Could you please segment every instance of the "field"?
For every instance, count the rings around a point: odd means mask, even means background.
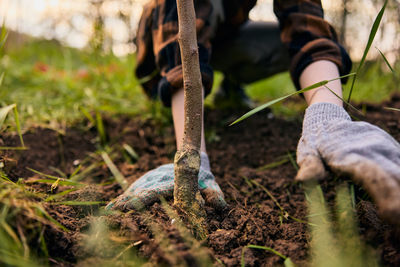
[[[86,266],[90,264],[122,266],[140,266],[144,264],[203,266],[274,266],[295,264],[299,266],[400,266],[399,230],[381,220],[368,194],[346,177],[331,176],[319,185],[303,185],[293,181],[296,173],[295,154],[296,146],[301,133],[301,120],[305,105],[300,96],[295,96],[236,125],[227,126],[247,110],[220,110],[212,106],[212,95],[206,100],[205,123],[207,145],[212,170],[228,201],[228,208],[221,213],[206,205],[208,237],[204,242],[197,241],[178,221],[169,207],[170,201],[155,204],[144,212],[110,212],[104,210],[104,205],[123,192],[120,184],[125,178],[130,184],[148,171],[162,164],[171,162],[176,149],[170,111],[159,104],[146,99],[133,75],[134,56],[119,58],[109,54],[95,54],[63,47],[53,41],[33,40],[21,47],[7,49],[2,56],[0,66],[5,75],[0,92],[1,107],[16,103],[18,113],[10,111],[1,129],[0,151],[0,263],[12,266]],[[400,112],[384,108],[400,108],[400,96],[398,88],[398,76],[391,73],[384,61],[368,62],[358,78],[353,99],[354,105],[365,114],[362,119],[378,125],[400,142]],[[288,73],[248,86],[248,93],[256,101],[262,103],[294,91]],[[222,78],[217,73],[214,92]],[[19,121],[22,125],[22,145],[19,133]],[[394,69],[397,74],[400,66],[395,64]]]

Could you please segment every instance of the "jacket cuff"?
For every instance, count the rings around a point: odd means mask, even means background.
[[[161,50],[157,58],[158,65],[161,66],[161,78],[158,83],[157,91],[156,93],[165,106],[170,107],[172,95],[177,91],[183,88],[183,73],[179,45],[176,41],[168,45]],[[207,96],[211,90],[213,82],[213,70],[209,63],[210,57],[210,50],[200,43],[198,44],[199,52],[199,58],[200,70],[202,78],[202,82],[204,89],[204,96]]]
[[[344,108],[335,104],[329,103],[316,103],[309,106],[306,110],[303,122],[303,131],[305,129],[310,130],[315,129],[319,127],[327,122],[336,120],[341,121],[339,120],[344,120],[351,121],[350,115],[346,112]]]
[[[172,69],[159,81],[157,90],[157,94],[164,105],[164,106],[169,107],[171,106],[171,102],[172,96],[175,92],[183,88],[183,78],[182,65],[179,65]],[[202,82],[204,90],[204,98],[211,92],[213,81],[213,71],[210,65],[202,63],[200,63],[200,69],[202,78]]]
[[[320,38],[312,41],[304,45],[297,53],[291,61],[290,72],[292,79],[297,90],[301,89],[299,80],[302,73],[307,66],[314,62],[322,60],[327,60],[332,62],[336,64],[339,70],[340,76],[346,75],[350,73],[352,67],[352,63],[350,58],[348,54],[344,48],[338,43],[332,40],[324,38]],[[347,83],[348,77],[341,79],[342,84]]]

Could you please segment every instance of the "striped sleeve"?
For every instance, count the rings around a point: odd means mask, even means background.
[[[159,97],[166,106],[170,106],[173,93],[183,87],[183,77],[178,39],[178,18],[176,0],[151,0],[144,8],[140,22],[136,39],[137,51],[137,66],[135,72],[146,94],[152,98]],[[212,11],[210,0],[195,0],[196,20],[196,25],[199,53],[200,69],[202,76],[202,80],[206,96],[211,90],[213,79],[213,71],[209,63],[211,52],[211,32],[209,18]]]
[[[339,44],[336,33],[332,26],[324,19],[324,14],[320,0],[274,0],[274,12],[279,20],[281,32],[281,39],[288,49],[291,58],[290,69],[291,76],[297,89],[300,89],[299,78],[304,69],[310,64],[319,60],[328,60],[335,63],[338,67],[341,76],[347,74],[351,71],[352,63],[348,54],[344,48]],[[341,81],[346,83],[346,78]]]

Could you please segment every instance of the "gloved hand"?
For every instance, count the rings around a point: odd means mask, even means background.
[[[333,172],[348,174],[356,183],[360,184],[368,191],[375,201],[383,217],[392,223],[399,224],[400,220],[400,146],[398,142],[382,129],[365,122],[353,122],[345,110],[337,105],[328,103],[316,103],[307,108],[303,123],[302,135],[297,148],[297,162],[300,168],[295,179],[302,181],[313,179],[321,179],[325,177],[325,169],[324,162]]]
[[[105,209],[134,209],[139,210],[154,203],[162,197],[165,198],[173,196],[174,184],[174,164],[166,164],[148,172],[131,184],[129,188],[121,195],[107,205]],[[218,209],[223,209],[226,205],[223,194],[213,175],[210,170],[210,166],[208,157],[206,153],[201,152],[201,163],[198,182],[200,191],[204,198],[206,203]]]

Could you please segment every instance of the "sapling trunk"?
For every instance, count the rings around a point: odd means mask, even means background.
[[[199,58],[196,31],[195,13],[193,0],[177,0],[179,28],[178,40],[179,42],[182,61],[184,88],[184,129],[183,144],[176,154],[174,163],[175,167],[174,206],[181,212],[192,227],[196,235],[200,238],[204,238],[206,234],[203,224],[205,214],[198,202],[197,198],[200,196],[198,190],[198,176],[200,165],[200,152],[202,125],[203,109],[203,92],[199,62]]]

